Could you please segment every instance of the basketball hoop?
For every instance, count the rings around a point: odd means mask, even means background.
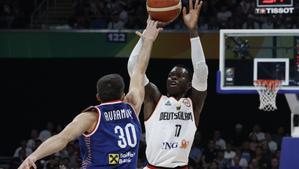
[[[258,91],[260,103],[259,109],[261,110],[268,111],[273,111],[277,109],[276,104],[276,99],[277,93],[280,88],[281,84],[281,80],[256,80],[254,83],[254,85],[257,91]]]

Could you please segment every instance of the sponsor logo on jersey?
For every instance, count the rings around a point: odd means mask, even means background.
[[[164,104],[167,106],[171,106],[171,103],[168,99],[167,102]]]
[[[189,141],[185,140],[184,138],[181,142],[180,147],[182,149],[186,149],[188,147],[189,143]]]
[[[174,149],[178,148],[179,144],[178,142],[163,142],[162,145],[162,149],[167,150]]]
[[[132,152],[128,151],[130,152],[115,154],[117,153],[112,153],[108,154],[108,156],[109,164],[112,165],[127,163],[130,163],[135,156],[137,154],[134,152]]]
[[[189,120],[193,121],[192,113],[191,112],[187,112],[179,111],[177,112],[161,112],[160,115],[159,119],[160,121],[163,120]]]
[[[162,145],[162,149],[167,150],[179,148],[182,149],[186,149],[189,145],[189,141],[188,141],[184,139],[179,143],[180,142],[163,142]]]
[[[108,153],[108,157],[109,163],[110,165],[114,165],[119,164],[119,154],[114,154],[110,153],[109,155]]]

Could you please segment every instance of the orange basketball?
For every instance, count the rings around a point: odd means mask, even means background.
[[[170,22],[176,19],[180,13],[181,11],[182,5],[181,0],[147,0],[147,11],[153,20],[155,20],[163,22]]]

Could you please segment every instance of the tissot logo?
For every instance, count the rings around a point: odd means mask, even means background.
[[[290,14],[294,13],[294,8],[292,7],[286,7],[282,8],[283,7],[279,8],[256,8],[255,11],[256,14]]]

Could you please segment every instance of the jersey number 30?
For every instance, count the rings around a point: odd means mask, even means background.
[[[134,125],[130,123],[129,123],[123,128],[119,126],[115,126],[114,130],[115,134],[117,134],[119,138],[118,142],[118,146],[121,148],[126,148],[127,146],[134,147],[136,146],[137,142],[136,131]]]

